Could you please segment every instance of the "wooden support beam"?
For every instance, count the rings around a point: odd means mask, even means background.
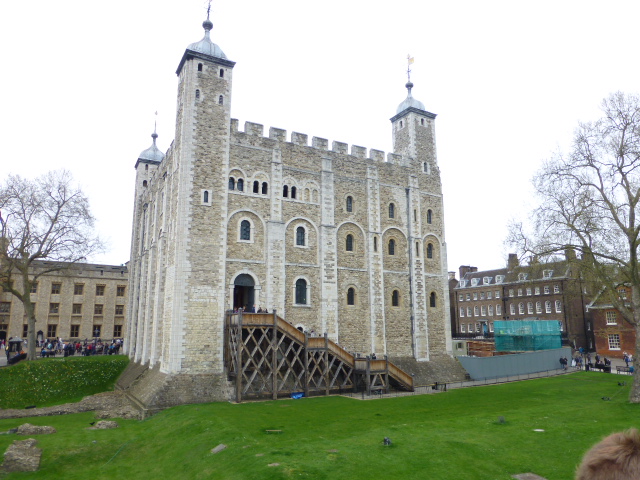
[[[242,350],[243,352],[242,343],[242,313],[241,309],[238,313],[237,321],[238,323],[236,333],[236,357],[235,361],[236,365],[236,402],[240,403],[242,399],[242,379],[244,375],[242,361]]]
[[[330,393],[329,388],[329,350],[328,339],[328,335],[325,331],[324,336],[324,372],[323,372],[325,384],[325,390],[327,397]]]
[[[277,356],[279,348],[278,347],[278,340],[277,336],[278,330],[278,324],[277,326],[278,319],[275,308],[273,311],[273,329],[271,342],[272,358],[271,372],[272,376],[272,397],[275,401],[278,396],[278,360]]]
[[[309,355],[310,355],[308,347],[309,345],[309,341],[308,336],[305,331],[304,350],[304,385],[305,397],[309,398],[309,384],[310,380],[309,367]]]

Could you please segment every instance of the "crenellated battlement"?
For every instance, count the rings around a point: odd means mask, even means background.
[[[385,152],[377,149],[369,149],[367,154],[367,148],[362,146],[353,145],[333,140],[329,149],[329,140],[315,136],[311,138],[311,145],[309,145],[309,135],[297,132],[291,132],[289,140],[287,138],[287,131],[276,127],[269,127],[268,137],[264,135],[264,125],[247,121],[244,124],[244,131],[239,131],[239,121],[236,119],[231,119],[231,133],[242,133],[253,136],[267,138],[284,143],[291,143],[295,145],[347,155],[363,159],[368,159],[379,162],[383,162],[400,165],[407,165],[410,160],[401,155],[389,152],[385,154]]]

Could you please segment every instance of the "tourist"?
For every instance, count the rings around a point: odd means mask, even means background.
[[[640,435],[636,429],[629,430],[610,435],[594,446],[587,452],[577,470],[575,480],[628,480],[640,478]]]

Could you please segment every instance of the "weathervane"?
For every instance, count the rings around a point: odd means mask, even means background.
[[[207,13],[207,20],[209,20],[211,5],[211,1],[213,0],[208,0]]]
[[[411,71],[410,67],[414,62],[414,58],[409,55],[411,54],[408,54],[407,57],[408,64],[407,73],[408,79],[408,83],[412,83],[410,81],[410,75]]]

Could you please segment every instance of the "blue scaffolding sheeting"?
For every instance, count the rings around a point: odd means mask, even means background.
[[[561,348],[561,337],[560,322],[553,320],[511,320],[507,321],[494,321],[495,344],[497,352],[511,352],[534,351]]]

